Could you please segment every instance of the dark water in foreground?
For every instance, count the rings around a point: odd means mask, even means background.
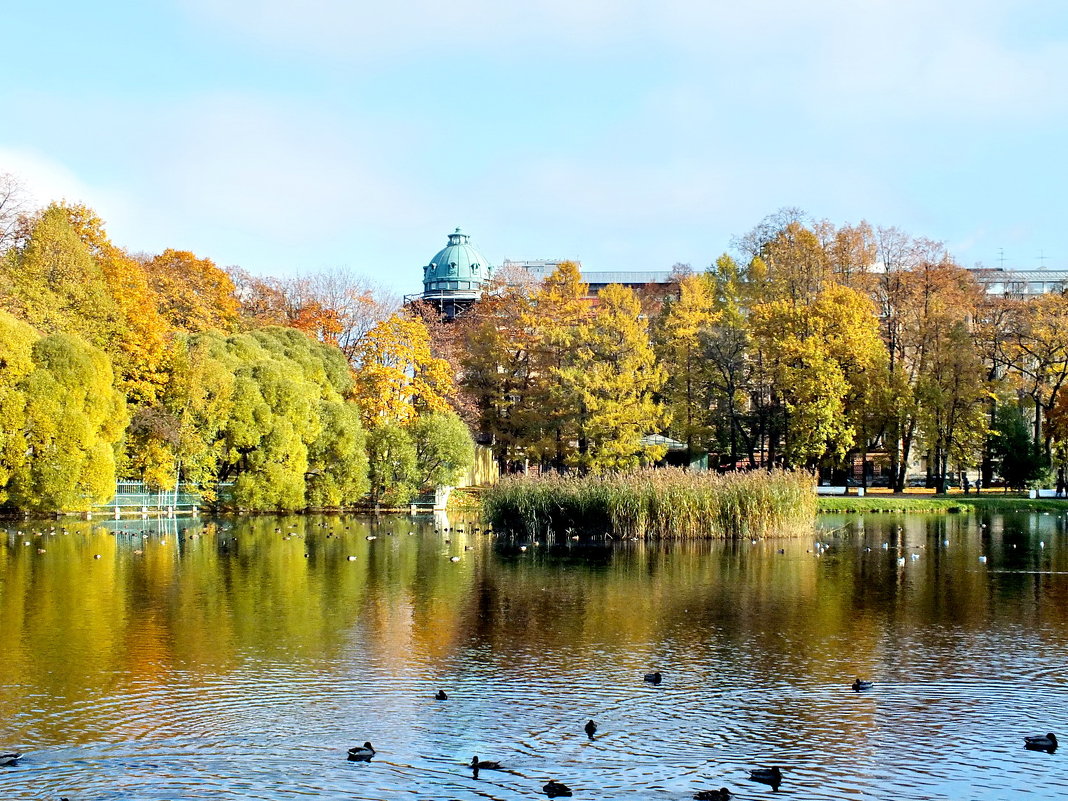
[[[208,522],[178,536],[171,522],[144,538],[84,524],[35,538],[40,525],[21,525],[0,536],[0,749],[26,752],[19,765],[0,769],[0,799],[529,799],[552,777],[568,783],[578,799],[689,799],[695,790],[728,786],[742,799],[776,798],[768,787],[747,781],[746,768],[779,764],[786,777],[777,796],[824,799],[1047,799],[1068,796],[1068,539],[1065,516],[1048,515],[821,518],[823,554],[810,541],[533,546],[527,548],[472,532],[439,536],[430,521],[311,517]],[[1024,751],[1021,737],[1049,731],[1065,736],[1063,753]],[[345,749],[368,739],[380,752],[370,764],[346,762]],[[464,766],[473,755],[502,762],[509,771],[482,771],[476,780]],[[873,678],[875,689],[858,695],[848,687],[855,675]],[[592,742],[581,729],[591,716],[601,728]],[[666,677],[658,688],[641,680],[653,668]],[[431,700],[440,687],[451,699]]]

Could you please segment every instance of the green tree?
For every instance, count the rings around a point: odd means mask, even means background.
[[[144,477],[170,487],[179,475],[212,491],[215,481],[233,481],[232,502],[240,508],[294,510],[310,505],[333,506],[356,501],[366,490],[366,459],[357,407],[345,399],[353,381],[345,359],[339,350],[315,341],[295,329],[271,327],[228,337],[212,331],[181,339],[170,378],[159,403],[142,411],[130,428],[145,462],[138,465]]]
[[[1029,425],[1018,405],[1013,402],[998,406],[994,429],[991,433],[990,448],[993,457],[999,464],[998,471],[1007,487],[1021,489],[1040,476],[1043,466],[1043,461],[1035,446]]]
[[[416,448],[408,431],[397,424],[385,423],[374,428],[368,433],[367,444],[369,467],[370,495],[372,502],[389,506],[399,506],[409,503],[418,488],[418,469]]]
[[[34,369],[18,384],[26,399],[21,439],[18,445],[26,457],[12,467],[8,487],[10,501],[18,508],[35,511],[81,511],[112,496],[116,474],[116,451],[127,422],[124,398],[113,388],[113,373],[106,354],[73,335],[54,334],[35,341],[32,348]]]
[[[0,301],[5,309],[44,334],[65,333],[78,335],[88,343],[104,349],[111,349],[119,329],[121,315],[110,293],[102,270],[72,226],[64,209],[56,204],[43,211],[32,227],[29,238],[21,247],[13,248],[0,260]]]
[[[6,313],[0,311],[0,506],[7,501],[7,486],[13,470],[21,466],[25,459],[24,437],[26,396],[21,382],[34,370],[33,344],[40,337],[31,327]]]
[[[408,429],[416,450],[417,479],[420,487],[453,486],[474,461],[474,441],[467,427],[455,412],[423,415],[412,422]]]
[[[336,507],[354,504],[366,495],[370,489],[366,448],[366,436],[360,421],[359,409],[352,403],[321,401],[319,413],[322,426],[319,436],[308,446],[309,469],[307,493],[307,504],[314,507]]]

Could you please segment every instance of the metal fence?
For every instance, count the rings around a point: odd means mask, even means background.
[[[157,513],[162,512],[189,513],[198,511],[202,503],[202,496],[197,486],[189,484],[179,484],[172,490],[151,490],[143,482],[133,481],[118,481],[116,485],[116,490],[112,499],[94,508],[100,511],[109,511],[117,516],[123,513]]]

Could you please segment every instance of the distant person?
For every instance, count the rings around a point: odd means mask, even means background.
[[[970,481],[967,475],[962,476],[962,488],[965,495],[969,494],[970,488],[971,486]]]
[[[975,485],[976,494],[979,495],[982,487],[982,482],[981,478],[977,478]]]
[[[1059,472],[1056,487],[1056,497],[1061,499],[1064,495],[1065,489],[1065,480],[1063,474]]]

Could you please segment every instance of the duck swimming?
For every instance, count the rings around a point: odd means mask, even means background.
[[[1025,737],[1025,748],[1032,750],[1039,750],[1046,751],[1051,753],[1057,749],[1058,743],[1056,735],[1052,733],[1048,733],[1044,736]]]
[[[480,761],[477,756],[473,756],[470,765],[470,767],[476,771],[480,769],[495,770],[500,769],[500,763],[496,761]]]
[[[861,680],[858,676],[851,686],[851,689],[857,692],[870,689],[874,686],[872,681]]]
[[[770,785],[776,792],[782,781],[781,770],[777,767],[770,768],[762,768],[749,770],[750,779],[754,781]]]
[[[729,801],[732,794],[727,788],[721,788],[717,790],[710,790],[700,791],[694,794],[693,799],[696,801]]]
[[[662,674],[658,671],[644,675],[644,681],[657,685],[661,683],[662,679]]]
[[[370,742],[365,742],[362,747],[353,747],[348,750],[348,759],[355,761],[369,761],[377,753]]]
[[[571,797],[573,794],[570,788],[564,784],[551,779],[543,786],[543,790],[550,798],[563,797]]]
[[[590,739],[592,739],[598,728],[596,723],[591,719],[585,724],[584,729],[585,732]]]
[[[434,697],[436,701],[437,700],[448,700],[448,696],[444,690],[438,690]]]
[[[22,756],[20,752],[9,752],[5,753],[0,753],[0,766],[7,766],[14,765],[17,760]]]

